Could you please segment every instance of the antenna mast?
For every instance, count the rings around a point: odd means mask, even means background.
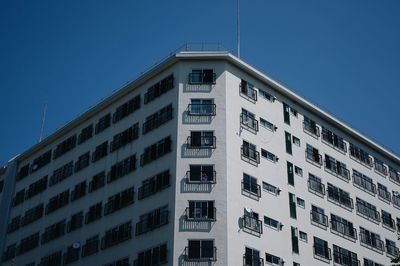
[[[43,141],[42,140],[43,132],[45,121],[47,108],[47,104],[45,104],[42,117],[41,129],[40,130],[39,142]]]
[[[240,0],[237,0],[237,55],[240,60],[240,13],[239,9],[240,5]]]

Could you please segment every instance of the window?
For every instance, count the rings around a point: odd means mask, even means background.
[[[393,218],[392,217],[391,213],[387,212],[383,210],[381,210],[382,225],[387,228],[393,229],[394,231],[395,227],[395,223]]]
[[[272,161],[273,162],[277,162],[279,160],[278,156],[277,156],[274,154],[266,150],[262,149],[261,150],[261,155],[268,160]]]
[[[16,243],[10,245],[8,245],[4,252],[2,257],[2,261],[7,261],[12,259],[15,258],[16,254]]]
[[[275,229],[276,230],[280,231],[283,225],[281,225],[281,223],[276,220],[266,216],[264,216],[264,225]]]
[[[260,117],[260,125],[263,127],[272,131],[276,131],[277,130],[277,126],[276,126],[272,123]]]
[[[102,211],[103,209],[102,202],[99,202],[89,207],[89,211],[85,214],[85,224],[88,224],[100,219],[102,216]]]
[[[77,158],[79,159],[77,161],[75,164],[75,172],[77,172],[89,166],[90,160],[90,152],[87,152]]]
[[[307,233],[303,232],[304,231],[299,231],[299,236],[300,240],[301,240],[307,243],[308,241],[308,237]]]
[[[46,212],[45,210],[46,215],[47,215],[65,206],[69,203],[69,194],[70,196],[69,189],[68,189],[49,199],[49,201],[47,205],[46,206]]]
[[[173,73],[165,78],[148,88],[146,93],[144,95],[144,104],[146,104],[156,99],[170,90],[173,89],[174,85],[174,78]]]
[[[83,220],[84,218],[83,211],[80,211],[80,212],[73,214],[67,224],[67,232],[71,232],[80,228],[83,226]]]
[[[283,101],[283,106],[284,122],[289,125],[290,125],[290,109],[289,105],[288,105],[284,102]]]
[[[292,252],[298,254],[299,252],[299,247],[298,232],[297,228],[296,228],[292,226],[291,228],[291,232],[292,248]]]
[[[129,257],[125,258],[119,259],[110,263],[105,264],[102,266],[130,266]],[[135,264],[133,265],[137,266],[139,265]]]
[[[378,223],[382,220],[381,219],[380,215],[375,206],[357,197],[356,200],[356,205],[357,213],[366,218],[366,219],[370,219]]]
[[[190,261],[215,261],[217,260],[216,255],[216,249],[214,246],[214,241],[212,240],[188,240],[188,245],[185,249],[185,260]]]
[[[32,164],[30,168],[30,172],[32,173],[37,171],[49,163],[50,163],[52,155],[52,150],[48,150],[48,151],[44,153],[40,156],[34,159]]]
[[[29,166],[30,168],[29,164],[28,164],[24,166],[20,168],[20,169],[16,177],[17,182],[18,181],[28,176],[29,174]],[[3,169],[5,169],[4,167]]]
[[[116,123],[134,112],[140,108],[141,99],[140,94],[123,104],[118,107],[113,115],[113,123]]]
[[[43,215],[44,208],[44,204],[42,203],[41,203],[32,208],[27,210],[24,215],[21,219],[21,227],[25,226],[34,222],[40,219]]]
[[[62,260],[62,250],[55,252],[51,254],[41,258],[39,266],[61,266]]]
[[[359,162],[369,167],[372,167],[372,159],[370,155],[365,151],[359,147],[352,143],[350,143],[350,153],[351,157],[355,159]]]
[[[77,248],[72,245],[71,245],[69,246],[68,246],[66,251],[63,255],[63,265],[67,265],[72,263],[78,260],[79,260],[80,250],[80,248]]]
[[[63,155],[74,148],[75,148],[77,140],[76,134],[68,138],[59,144],[57,146],[55,150],[54,149],[53,159],[57,159],[59,157]]]
[[[49,186],[52,186],[58,183],[71,176],[72,176],[73,172],[73,161],[71,161],[59,168],[54,171],[53,170],[53,174],[50,178],[49,182]]]
[[[91,181],[89,183],[89,193],[94,191],[104,186],[105,184],[105,171],[103,171],[93,176]]]
[[[216,219],[216,210],[214,206],[214,201],[189,201],[189,206],[186,210],[186,217],[188,220],[205,221],[215,221]]]
[[[90,124],[90,125],[82,129],[80,134],[78,136],[78,144],[82,144],[83,143],[89,139],[93,136],[93,124]]]
[[[321,164],[322,166],[322,157],[319,153],[318,149],[317,149],[312,146],[308,144],[307,143],[306,150],[306,158],[308,162],[314,163],[320,166]]]
[[[331,173],[346,181],[347,183],[350,179],[350,173],[345,164],[326,154],[325,155],[325,169]]]
[[[333,252],[334,262],[339,264],[340,265],[352,266],[356,266],[360,265],[358,260],[357,258],[357,254],[348,250],[343,248],[336,245],[333,245]]]
[[[240,116],[241,126],[249,130],[254,133],[258,132],[259,128],[258,126],[258,122],[255,118],[255,115],[247,110],[243,108]]]
[[[243,173],[242,187],[242,191],[244,191],[256,196],[258,198],[262,197],[261,196],[260,185],[257,184],[257,178],[256,178],[245,173]]]
[[[376,194],[377,190],[376,191],[376,186],[373,182],[372,178],[369,177],[364,175],[361,173],[353,169],[353,185],[365,191],[374,195]]]
[[[212,69],[194,69],[189,75],[189,84],[215,84],[216,78],[216,74],[214,73]]]
[[[259,220],[259,214],[250,209],[246,209],[245,207],[244,211],[244,214],[242,218],[242,223],[243,229],[245,232],[249,232],[249,230],[252,234],[255,233],[260,235],[263,233],[262,222],[263,221]]]
[[[292,154],[292,139],[291,134],[285,131],[285,137],[286,149],[286,153],[291,154]]]
[[[215,116],[216,114],[216,106],[214,103],[213,99],[191,99],[191,103],[188,106],[188,113],[189,115],[202,116]]]
[[[156,129],[162,125],[173,119],[173,111],[172,104],[168,104],[170,105],[164,107],[156,112],[152,114],[147,117],[145,123],[143,123],[143,126],[142,133],[145,134],[155,129]]]
[[[339,216],[332,214],[331,215],[331,229],[333,233],[342,236],[346,238],[350,238],[352,240],[356,240],[357,238],[357,234],[356,230],[353,226],[353,223]]]
[[[288,180],[288,184],[294,186],[294,179],[293,164],[291,162],[287,161],[287,172]]]
[[[64,219],[50,226],[46,227],[44,232],[41,236],[41,245],[42,245],[58,238],[63,236],[65,233],[66,224],[65,219]]]
[[[136,170],[136,154],[131,156],[130,156],[117,163],[112,166],[110,171],[108,172],[107,179],[107,183],[110,183],[127,175],[132,172]]]
[[[99,238],[98,234],[87,239],[86,240],[85,244],[82,247],[82,257],[84,257],[92,255],[98,252],[99,248]]]
[[[297,204],[299,207],[304,209],[305,207],[305,201],[301,198],[297,197],[296,201],[297,199]]]
[[[339,136],[324,127],[322,127],[322,141],[332,146],[336,149],[340,149],[338,150],[346,153],[347,151],[347,146],[342,137]]]
[[[169,187],[170,183],[170,175],[169,170],[166,170],[143,181],[142,180],[142,185],[138,190],[138,200],[141,200],[152,195],[165,189]]]
[[[168,263],[167,262],[167,246],[166,244],[162,244],[157,246],[143,251],[138,253],[137,258],[135,261],[134,265],[137,266],[159,265],[160,265]]]
[[[134,187],[131,187],[109,197],[107,202],[104,207],[104,214],[105,216],[111,214],[128,206],[134,203]]]
[[[258,89],[260,96],[265,99],[271,102],[274,102],[276,98],[277,97],[273,96],[267,92],[261,89]]]
[[[264,259],[260,258],[260,254],[259,251],[248,247],[245,247],[245,253],[243,257],[243,265],[246,266],[259,266],[263,265],[263,260]]]
[[[106,249],[112,247],[130,239],[131,239],[132,234],[131,236],[132,228],[131,223],[130,221],[125,223],[118,226],[112,228],[106,231],[104,236],[101,241],[101,247],[102,249]]]
[[[283,259],[280,258],[280,257],[267,253],[265,253],[266,258],[265,260],[267,264],[274,265],[283,265]]]
[[[39,245],[39,240],[40,236],[39,232],[36,232],[36,233],[29,235],[29,236],[22,239],[21,239],[20,243],[17,247],[17,255],[20,255],[25,253],[38,247]]]
[[[187,174],[189,184],[190,183],[215,183],[216,172],[214,170],[214,166],[212,165],[190,165],[190,170]]]
[[[296,206],[296,196],[293,194],[289,192],[289,201],[290,217],[296,219],[297,219]]]
[[[312,224],[316,225],[320,227],[322,226],[324,228],[328,227],[328,218],[325,214],[325,213],[324,209],[321,208],[314,205],[312,205],[311,212],[311,220]]]
[[[244,159],[250,163],[253,163],[258,165],[260,161],[259,157],[259,153],[256,149],[256,145],[255,145],[243,140],[243,143],[241,149],[241,158]]]
[[[324,240],[317,237],[314,237],[314,257],[318,259],[322,259],[324,261],[330,261],[331,259],[331,251],[329,247],[328,246],[328,242]]]
[[[393,258],[397,258],[399,254],[399,249],[400,248],[396,247],[396,243],[394,241],[387,239],[385,241],[386,250],[387,254]]]
[[[262,184],[263,189],[268,192],[276,196],[279,195],[279,194],[281,190],[279,188],[268,183],[263,181]]]
[[[290,113],[292,116],[297,117],[298,115],[298,114],[297,110],[292,107],[290,107]]]
[[[169,136],[149,146],[144,149],[144,153],[141,156],[141,166],[143,166],[162,157],[170,152],[171,152],[171,139]]]
[[[71,201],[74,201],[79,199],[86,195],[86,181],[83,181],[75,185],[74,189],[71,193]]]
[[[308,187],[310,192],[315,194],[318,196],[324,197],[325,193],[325,185],[321,182],[321,178],[318,177],[310,173],[309,172]]]
[[[106,156],[107,156],[108,152],[108,141],[106,141],[96,147],[94,152],[92,154],[92,162],[95,162]]]
[[[304,115],[303,128],[306,133],[310,133],[311,135],[317,137],[317,139],[320,135],[320,130],[316,123],[316,122],[305,116]]]
[[[294,136],[292,136],[292,140],[293,144],[299,147],[301,146],[300,139]]]
[[[7,233],[11,233],[19,229],[20,228],[21,216],[19,215],[11,219],[11,222],[8,224],[7,229]]]
[[[383,162],[379,159],[375,157],[374,158],[374,163],[375,171],[385,176],[388,174],[388,170],[387,166],[383,164]]]
[[[329,183],[328,184],[328,199],[329,199],[335,203],[345,208],[353,209],[353,199],[351,198],[349,193]]]
[[[240,85],[239,84],[240,90],[240,94],[250,101],[255,102],[257,101],[257,91],[255,90],[253,85],[242,79]]]
[[[14,198],[13,199],[13,204],[11,205],[16,206],[22,203],[23,201],[24,203],[25,195],[25,189],[23,189],[21,190],[16,193]]]
[[[391,195],[386,186],[382,185],[383,184],[378,183],[378,194],[379,198],[385,201],[390,202],[391,202]]]
[[[399,185],[400,183],[400,174],[397,170],[390,166],[389,167],[389,179]]]
[[[169,223],[169,215],[168,206],[164,206],[157,209],[151,211],[140,216],[139,222],[136,225],[136,236],[149,232]]]
[[[115,135],[114,134],[113,140],[110,144],[110,152],[113,152],[118,149],[125,146],[135,140],[139,137],[139,125],[140,124],[136,123],[134,125],[123,131]]]
[[[295,174],[301,177],[303,177],[303,172],[302,168],[301,168],[297,166],[295,166]]]
[[[384,244],[382,240],[380,239],[380,235],[372,232],[362,227],[360,227],[360,243],[361,245],[369,247],[378,251],[383,252],[384,250]]]
[[[187,148],[209,148],[213,149],[216,148],[216,140],[213,131],[191,131],[191,134],[189,138],[188,136],[188,144]]]
[[[385,266],[382,264],[380,264],[373,261],[369,259],[365,258],[364,259],[364,266]]]
[[[95,134],[99,134],[100,133],[109,127],[111,123],[111,114],[109,113],[99,119],[98,122],[95,127]]]

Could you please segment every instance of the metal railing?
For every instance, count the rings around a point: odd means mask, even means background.
[[[333,219],[330,222],[331,226],[331,230],[336,232],[344,236],[357,240],[357,232],[355,228],[347,224],[337,220]]]
[[[184,254],[184,260],[187,261],[217,261],[217,248],[215,247],[208,248],[200,247],[196,249],[192,249],[189,247],[185,247]]]
[[[369,191],[374,194],[376,194],[377,193],[376,186],[372,181],[366,178],[362,175],[357,174],[353,173],[353,183],[363,189],[365,189]]]
[[[239,90],[240,94],[254,101],[257,101],[257,91],[251,86],[247,83],[242,83],[242,81],[239,85]]]
[[[136,223],[136,235],[144,234],[145,233],[153,230],[164,225],[168,224],[169,220],[169,212],[170,211],[166,210],[165,211],[161,211],[158,215],[152,215],[148,216],[144,219]]]
[[[356,256],[354,257],[347,254],[341,253],[338,251],[334,250],[333,256],[334,258],[334,263],[336,263],[340,265],[349,266],[358,266],[360,265],[360,261],[358,260]]]
[[[357,212],[365,216],[378,222],[382,221],[381,220],[381,218],[379,212],[372,208],[364,204],[363,202],[357,201],[356,206],[356,208]]]
[[[200,207],[196,207],[192,208],[188,207],[185,209],[185,216],[186,220],[195,221],[216,221],[216,207],[209,208],[208,206],[204,208]]]
[[[212,77],[204,78],[204,77],[203,73],[189,73],[189,84],[199,84],[197,85],[206,84],[215,84],[216,82],[216,73],[212,73]]]
[[[304,130],[308,132],[317,137],[320,137],[320,130],[318,126],[314,123],[312,123],[309,121],[304,120],[303,122],[303,126]]]
[[[338,137],[334,138],[333,133],[330,134],[330,133],[323,130],[322,131],[321,135],[323,140],[324,141],[336,148],[346,153],[347,151],[347,146],[343,139]]]
[[[216,171],[205,171],[195,172],[187,171],[186,175],[187,177],[187,182],[190,183],[210,183],[215,184],[216,182]]]
[[[255,218],[251,216],[247,215],[243,215],[242,219],[243,223],[243,227],[257,233],[261,234],[263,233],[262,222],[262,221]]]
[[[360,233],[360,242],[370,247],[378,250],[383,252],[384,250],[384,242],[378,238],[372,237],[367,233],[362,231]]]
[[[314,210],[313,209],[310,213],[310,217],[312,222],[323,226],[326,227],[328,226],[328,217],[324,214]]]
[[[388,191],[379,187],[378,188],[378,196],[385,200],[389,201],[390,203],[391,201],[391,193]]]
[[[216,147],[216,137],[214,136],[201,136],[197,138],[193,138],[189,136],[187,139],[187,148],[192,149],[215,149]]]
[[[380,173],[386,176],[388,173],[388,168],[381,163],[380,163],[375,160],[374,163],[375,170]]]
[[[394,219],[385,215],[383,215],[381,216],[382,222],[383,225],[388,227],[394,230],[395,228],[395,223]]]
[[[347,195],[333,190],[330,190],[328,186],[328,198],[331,199],[341,205],[348,208],[352,209],[354,208],[353,199]]]
[[[241,156],[246,158],[258,164],[260,163],[260,156],[258,151],[247,146],[242,145],[241,150]]]
[[[322,165],[322,157],[319,153],[315,153],[312,149],[308,149],[308,147],[305,151],[306,159],[313,162],[314,163],[321,165]]]
[[[261,186],[258,184],[247,182],[246,183],[243,179],[241,185],[242,190],[255,196],[259,198],[261,197]]]
[[[216,104],[208,104],[200,103],[198,104],[189,104],[188,107],[188,114],[192,116],[215,116],[216,114]]]
[[[259,125],[257,120],[250,116],[244,113],[241,113],[240,118],[241,125],[242,125],[254,131],[258,132],[259,128]]]
[[[394,257],[398,257],[399,255],[399,248],[393,245],[390,245],[386,244],[386,250],[387,254],[388,254]]]
[[[310,178],[308,180],[308,185],[309,189],[323,196],[325,195],[325,185],[321,182],[317,180]]]
[[[251,254],[244,254],[243,257],[243,266],[264,266],[264,262],[263,258],[258,257],[260,256],[255,256]]]
[[[331,249],[328,247],[324,245],[319,245],[321,244],[314,243],[313,248],[314,253],[314,257],[318,257],[323,259],[326,260],[331,260]]]

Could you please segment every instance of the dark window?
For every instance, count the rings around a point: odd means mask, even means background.
[[[108,198],[108,200],[104,207],[104,214],[105,216],[115,212],[128,206],[134,203],[134,187],[133,187],[126,189]]]
[[[213,71],[212,69],[196,69],[191,71],[193,72],[189,74],[189,84],[215,84],[216,79],[216,75]]]
[[[254,177],[244,173],[243,175],[242,186],[242,190],[243,190],[257,196],[257,197],[261,197],[261,189],[259,184],[257,184],[257,178]]]
[[[358,161],[363,164],[369,166],[367,167],[372,167],[372,159],[370,155],[365,151],[359,147],[354,144],[350,143],[350,155]]]
[[[356,230],[353,226],[353,223],[339,216],[332,214],[331,215],[331,230],[335,233],[337,233],[342,236],[351,238],[352,239],[357,239],[357,235]]]
[[[159,127],[169,121],[172,120],[173,116],[172,110],[173,112],[172,104],[171,104],[167,106],[147,117],[145,123],[143,123],[143,126],[142,133],[145,134]]]
[[[292,139],[291,134],[285,131],[285,139],[286,147],[286,151],[288,154],[292,154]]]
[[[52,186],[58,183],[71,176],[72,176],[73,172],[73,161],[70,161],[70,162],[57,169],[53,171],[53,175],[50,178],[49,182],[49,186]]]
[[[41,258],[39,266],[61,266],[62,264],[62,251],[58,251],[56,252],[51,254],[47,256]]]
[[[257,100],[257,91],[255,90],[253,85],[242,79],[240,84],[239,87],[239,93],[247,99],[252,102],[256,102]]]
[[[290,109],[289,105],[288,105],[285,103],[283,103],[283,107],[284,121],[286,124],[290,125]]]
[[[81,198],[86,195],[86,181],[83,181],[76,185],[75,185],[74,189],[71,193],[71,201],[73,201]]]
[[[299,252],[299,245],[298,232],[297,228],[296,228],[292,226],[291,228],[291,232],[292,248],[292,252],[298,254]]]
[[[293,164],[291,162],[287,161],[287,170],[288,180],[288,184],[294,186],[294,177]]]
[[[103,209],[102,202],[99,202],[89,207],[89,211],[86,213],[85,218],[85,224],[88,224],[97,220],[101,218],[102,216],[102,211]]]
[[[186,253],[186,260],[203,261],[201,260],[212,261],[216,261],[216,249],[214,246],[214,241],[212,240],[188,240],[188,246],[185,251]]]
[[[316,256],[318,258],[325,260],[331,260],[331,251],[329,247],[328,246],[328,242],[322,239],[315,237],[314,238],[314,256]]]
[[[189,206],[186,210],[186,218],[190,220],[205,221],[209,220],[214,221],[216,218],[216,210],[214,206],[214,201],[189,201]]]
[[[17,255],[20,255],[25,253],[38,247],[39,245],[39,239],[40,237],[39,232],[35,232],[37,233],[32,234],[29,236],[22,239],[21,239],[20,243],[17,247]]]
[[[44,204],[42,203],[26,211],[24,215],[21,219],[21,227],[25,226],[36,221],[42,217],[43,215],[44,208]]]
[[[10,245],[8,245],[4,252],[2,257],[2,261],[7,261],[12,259],[15,258],[16,254],[16,243]]]
[[[16,180],[18,181],[28,176],[29,175],[29,171],[30,165],[28,164],[24,165],[26,166],[21,167],[17,175]]]
[[[109,113],[99,119],[98,122],[95,127],[95,134],[99,134],[100,133],[109,127],[111,123],[111,114]]]
[[[166,243],[161,245],[157,246],[138,253],[134,265],[137,266],[141,266],[160,265],[168,263],[167,258],[167,247]]]
[[[113,152],[118,149],[130,143],[134,140],[136,140],[139,136],[139,124],[137,123],[125,130],[115,135],[114,134],[113,140],[110,144],[110,152]]]
[[[89,166],[90,160],[90,152],[87,152],[77,158],[79,159],[77,161],[75,164],[75,172],[77,172]]]
[[[251,248],[246,247],[245,249],[245,253],[243,257],[243,265],[246,266],[263,266],[264,264],[262,257],[261,259],[259,251]]]
[[[191,103],[188,106],[188,113],[189,115],[198,116],[215,116],[216,114],[216,106],[213,102],[213,99],[191,99]]]
[[[116,123],[134,112],[140,108],[140,101],[141,103],[140,95],[137,95],[137,96],[133,98],[127,102],[118,107],[117,107],[116,111],[113,115],[113,123]]]
[[[19,229],[20,228],[21,216],[19,215],[11,219],[11,221],[8,225],[7,229],[7,233],[11,233]]]
[[[273,265],[283,265],[283,261],[280,257],[267,253],[265,253],[266,257],[266,262]]]
[[[342,207],[353,209],[353,199],[351,198],[349,193],[329,183],[328,184],[328,199],[330,199],[332,200],[341,206],[344,206]]]
[[[360,265],[358,260],[357,258],[357,254],[341,247],[334,245],[333,246],[333,252],[334,262],[340,264],[338,265],[354,266],[358,266]]]
[[[374,158],[374,163],[375,171],[376,171],[381,174],[385,176],[388,174],[388,169],[386,165],[384,165],[382,161],[375,157]]]
[[[293,194],[289,192],[289,201],[290,217],[296,219],[297,219],[296,204],[296,196]]]
[[[47,185],[48,177],[47,175],[37,181],[29,185],[29,188],[26,190],[25,195],[25,200],[31,198],[47,189]]]
[[[69,189],[68,189],[49,199],[49,201],[47,205],[46,206],[46,215],[47,215],[65,206],[69,203]]]
[[[14,198],[13,199],[13,206],[16,206],[22,203],[23,201],[24,203],[25,195],[25,189],[23,189],[21,190],[16,193]]]
[[[255,115],[247,110],[243,108],[240,116],[241,126],[245,128],[251,132],[254,133],[258,132],[259,128],[258,121],[259,120],[255,119]]]
[[[82,129],[80,134],[78,136],[78,144],[82,144],[83,143],[89,139],[93,136],[93,124],[90,124],[90,125]]]
[[[80,212],[73,214],[67,224],[67,232],[71,232],[80,228],[83,226],[83,220],[84,216],[83,215],[83,211],[80,211]]]
[[[75,148],[77,140],[77,139],[76,135],[73,135],[57,145],[56,149],[54,150],[53,159],[55,159],[63,155],[74,148]]]
[[[99,237],[100,236],[96,235],[92,237],[87,239],[85,244],[82,247],[82,257],[84,257],[92,255],[98,252],[99,248]]]
[[[139,221],[136,225],[136,235],[138,235],[146,233],[169,223],[169,215],[168,206],[164,206],[159,208],[140,216],[140,220]]]
[[[190,165],[190,170],[187,174],[189,183],[215,183],[216,179],[215,181],[216,174],[214,170],[214,166],[212,165]]]
[[[42,245],[58,238],[63,236],[65,234],[66,224],[65,220],[62,220],[50,226],[46,227],[44,232],[41,236],[41,243]]]
[[[163,139],[152,145],[145,148],[144,152],[141,156],[141,166],[143,166],[153,161],[154,161],[170,152],[171,152],[171,137],[167,137]]]
[[[353,169],[353,182],[354,186],[371,193],[374,194],[378,193],[377,192],[376,186],[373,182],[372,178],[369,177],[364,175],[361,173]]]
[[[368,219],[371,219],[379,223],[381,220],[381,219],[380,215],[375,206],[357,197],[356,200],[356,205],[357,213],[362,215],[363,216]]]
[[[132,235],[132,227],[131,222],[127,222],[123,224],[115,227],[106,231],[104,236],[101,241],[101,247],[102,249],[106,249],[128,240],[131,239]]]
[[[172,74],[167,77],[156,83],[147,89],[147,91],[144,95],[144,104],[146,104],[154,100],[167,92],[172,89],[173,89],[174,85],[174,78],[173,74]]]
[[[249,210],[245,208],[244,210],[244,214],[242,218],[242,222],[243,228],[246,232],[251,231],[251,234],[255,234],[253,233],[260,235],[263,233],[262,221],[260,220],[259,219],[259,214],[251,210],[252,209]]]
[[[256,149],[256,145],[255,145],[243,140],[243,143],[241,149],[241,155],[243,160],[243,157],[247,161],[251,163],[254,163],[258,165],[260,162],[260,158],[259,153]]]
[[[107,156],[108,152],[108,141],[106,141],[96,147],[95,151],[92,154],[92,162],[95,162],[106,156]]]
[[[322,140],[336,148],[344,152],[347,152],[347,146],[342,137],[339,136],[327,129],[323,127],[322,128]]]
[[[103,171],[93,176],[91,181],[89,183],[89,193],[95,191],[100,188],[104,186],[105,184],[105,171]]]
[[[136,170],[136,154],[135,154],[117,163],[112,166],[110,171],[108,174],[107,179],[107,183],[110,183],[129,174]]]
[[[170,175],[169,170],[160,173],[147,179],[142,182],[142,186],[138,188],[138,200],[140,200],[150,196],[165,189],[169,187],[170,183]]]
[[[362,227],[360,227],[360,241],[361,245],[367,246],[373,249],[383,252],[384,250],[384,242],[380,239],[380,235],[372,232]]]
[[[121,258],[123,259],[119,259],[110,263],[105,264],[102,266],[130,266],[129,258]],[[136,264],[134,264],[134,266],[139,266]]]
[[[80,250],[79,246],[78,248],[77,248],[72,245],[70,246],[68,246],[66,251],[63,255],[63,265],[67,265],[74,262],[79,260]]]
[[[52,154],[52,150],[50,150],[44,153],[40,156],[34,159],[32,164],[30,168],[30,172],[32,173],[35,172],[49,163],[50,163]]]
[[[320,130],[315,121],[305,116],[304,117],[303,125],[305,133],[310,133],[312,135],[316,137],[319,137],[320,135]]]
[[[216,147],[216,140],[213,131],[191,131],[190,137],[188,139],[188,148],[208,148],[215,149]]]

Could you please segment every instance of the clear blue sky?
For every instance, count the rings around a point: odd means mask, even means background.
[[[8,159],[30,147],[38,141],[42,113],[44,104],[49,104],[44,132],[47,136],[121,86],[134,78],[186,42],[220,42],[230,50],[235,51],[236,43],[236,0],[171,1],[109,1],[97,0],[85,1],[77,0],[59,1],[49,0],[37,1],[1,0],[0,5],[0,164],[4,164]],[[281,82],[289,88],[396,153],[400,155],[399,126],[400,72],[400,1],[394,0],[379,1],[363,0],[356,1],[340,0],[333,1],[323,0],[302,1],[274,0],[241,0],[242,59]]]

